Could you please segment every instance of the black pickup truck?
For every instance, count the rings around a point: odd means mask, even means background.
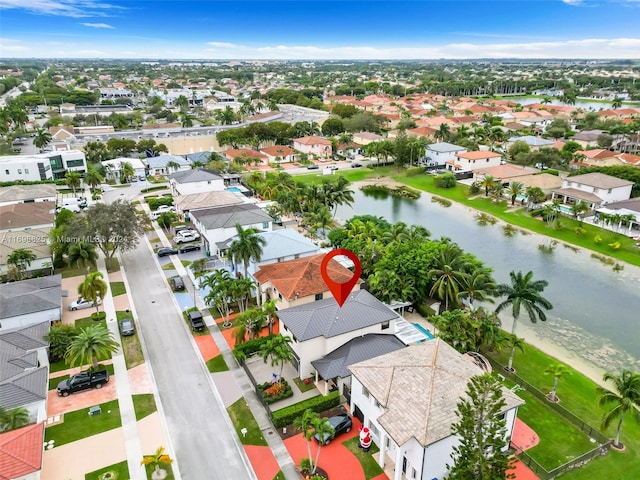
[[[83,390],[90,389],[94,387],[98,389],[109,382],[109,372],[105,370],[93,372],[85,371],[60,382],[57,387],[58,395],[65,397],[72,393]]]

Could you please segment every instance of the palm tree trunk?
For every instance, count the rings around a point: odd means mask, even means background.
[[[614,446],[619,447],[620,445],[620,441],[619,441],[623,420],[626,412],[623,411],[620,418],[616,431],[616,435],[614,441]]]
[[[554,382],[554,384],[551,392],[550,393],[551,398],[554,399],[556,398],[556,394],[558,383],[559,377],[555,377]]]
[[[94,371],[98,369],[98,361],[96,356],[93,356],[92,359],[92,366]]]
[[[508,363],[508,367],[507,367],[509,371],[513,371],[513,366],[512,368],[513,360],[515,355],[515,351],[516,347],[514,345],[511,350]]]

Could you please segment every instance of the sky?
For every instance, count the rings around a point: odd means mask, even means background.
[[[0,58],[54,58],[201,59],[368,60],[514,58],[565,58],[640,59],[640,0],[543,0],[531,1],[501,0],[395,1],[303,0],[250,2],[230,0],[217,1],[201,0],[0,0]]]

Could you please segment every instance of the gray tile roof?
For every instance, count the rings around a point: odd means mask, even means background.
[[[291,257],[295,255],[300,255],[318,253],[319,249],[315,244],[305,237],[292,229],[286,228],[267,232],[263,232],[257,235],[263,238],[266,242],[262,249],[261,262],[272,260],[285,257]]]
[[[56,194],[56,186],[53,184],[38,184],[34,185],[16,185],[0,188],[0,203],[11,202],[44,198],[55,198]]]
[[[369,334],[353,339],[329,353],[322,358],[311,362],[322,378],[326,380],[338,377],[342,378],[350,376],[349,366],[366,360],[398,350],[407,347],[404,343],[394,335],[390,334]]]
[[[31,326],[0,333],[0,383],[19,375],[23,373],[25,369],[34,368],[38,366],[36,350],[48,347],[45,337],[49,331],[49,322],[31,325]]]
[[[305,304],[285,309],[278,312],[278,317],[300,342],[318,337],[329,338],[396,319],[398,315],[377,299],[366,290],[359,290],[352,293],[340,309],[335,299],[331,298]]]
[[[61,275],[55,275],[42,277],[3,284],[0,285],[0,304],[2,307],[0,310],[0,319],[13,317],[21,315],[49,310],[57,308],[61,309],[62,300]]]
[[[187,161],[192,162],[201,162],[205,164],[209,163],[211,154],[213,152],[204,151],[202,152],[198,152],[187,154],[186,157]]]
[[[414,345],[352,365],[349,369],[358,380],[385,409],[378,419],[379,423],[398,445],[403,445],[413,437],[424,447],[451,435],[451,425],[457,421],[456,406],[461,399],[466,397],[467,384],[471,377],[482,374],[482,370],[440,339],[436,339],[418,345]],[[506,403],[503,412],[524,404],[523,400],[502,386],[502,394]]]
[[[0,408],[11,409],[30,404],[39,400],[43,400],[47,398],[48,382],[48,367],[43,367],[33,370],[27,371],[20,375],[0,384]]]
[[[543,138],[529,135],[530,136],[526,136],[514,137],[510,138],[509,141],[511,143],[518,141],[522,141],[526,143],[531,146],[549,146],[554,144],[554,142]]]
[[[585,174],[567,177],[565,179],[566,181],[578,183],[584,185],[605,189],[615,188],[624,186],[633,185],[633,181],[626,180],[597,172],[593,172]]]
[[[146,163],[149,168],[165,168],[169,162],[173,161],[181,166],[186,166],[190,163],[182,157],[174,155],[162,155],[155,157],[150,157],[142,160]]]
[[[254,204],[240,204],[238,205],[229,205],[218,207],[202,209],[191,212],[191,216],[195,218],[202,224],[205,229],[233,228],[237,224],[243,226],[274,221],[268,214]]]
[[[188,170],[176,172],[169,175],[169,179],[173,179],[180,184],[200,182],[211,181],[217,181],[222,180],[222,177],[216,174],[206,170],[202,169],[191,169],[193,170]]]

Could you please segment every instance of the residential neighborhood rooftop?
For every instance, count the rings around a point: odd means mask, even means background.
[[[568,177],[566,179],[567,181],[604,189],[616,188],[635,184],[631,181],[596,172]]]
[[[173,180],[178,183],[182,184],[209,181],[213,181],[220,180],[223,178],[215,172],[204,169],[199,168],[188,170],[175,172],[169,175],[168,174],[169,181]]]
[[[56,194],[56,188],[55,184],[37,184],[32,185],[14,185],[0,188],[0,204],[17,202],[42,198],[55,198]]]
[[[221,207],[206,208],[192,212],[192,216],[198,220],[206,229],[233,228],[237,224],[243,226],[274,221],[269,215],[260,208],[253,204],[241,203],[243,204],[219,206]]]
[[[62,276],[58,274],[49,276],[35,278],[8,283],[0,284],[0,315],[0,319],[33,313],[56,308],[61,309],[62,299],[62,295],[61,284]]]
[[[0,479],[32,478],[26,476],[40,471],[42,465],[44,430],[44,423],[42,422],[37,424],[31,425],[15,430],[0,434]]]
[[[43,202],[35,202],[19,203],[0,206],[0,230],[12,230],[37,225],[53,225],[55,218],[55,212],[56,204],[52,201],[47,201]]]

